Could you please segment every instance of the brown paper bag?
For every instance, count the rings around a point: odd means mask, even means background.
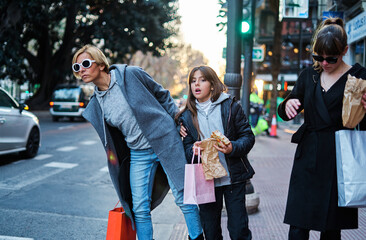
[[[201,146],[204,150],[202,151],[201,158],[203,168],[206,180],[210,180],[214,178],[220,178],[227,175],[227,173],[225,169],[222,165],[219,160],[218,150],[214,147],[214,144],[217,144],[217,140],[213,138],[209,138],[202,141],[201,142]]]
[[[347,80],[344,92],[343,102],[342,115],[343,125],[348,128],[352,128],[356,127],[359,122],[363,119],[366,112],[361,103],[363,93],[366,93],[366,81],[355,77],[348,74],[348,80]]]

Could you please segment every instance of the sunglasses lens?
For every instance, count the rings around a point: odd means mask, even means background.
[[[325,60],[326,62],[330,64],[334,64],[336,63],[338,58],[334,57],[327,57],[325,58],[321,56],[315,55],[313,55],[313,58],[315,61],[322,62]]]
[[[74,72],[78,72],[80,69],[80,68],[79,64],[76,63],[72,65],[72,68]]]
[[[82,61],[82,63],[81,63],[84,68],[89,68],[91,66],[92,62],[90,60],[86,59],[87,60]]]
[[[316,61],[321,62],[325,59],[323,57],[315,55],[313,55],[313,59]]]
[[[337,62],[337,58],[333,57],[330,57],[326,58],[326,61],[330,64],[335,64]]]

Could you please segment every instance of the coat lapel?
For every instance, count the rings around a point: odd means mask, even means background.
[[[332,123],[329,113],[323,98],[321,86],[320,81],[320,74],[316,74],[313,78],[316,79],[313,90],[313,95],[314,97],[312,99],[313,105],[316,112],[316,115],[322,119],[327,125],[331,125]]]

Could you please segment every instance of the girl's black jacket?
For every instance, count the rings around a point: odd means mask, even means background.
[[[225,130],[224,135],[231,141],[233,148],[232,152],[229,154],[225,154],[225,158],[227,163],[231,180],[231,184],[242,182],[244,182],[252,177],[255,173],[247,158],[247,155],[254,145],[255,139],[252,130],[240,104],[232,98],[228,98],[221,103],[221,113],[223,126]],[[193,124],[191,111],[187,110],[183,112],[179,119],[179,120],[187,130],[187,135],[183,140],[187,162],[191,162],[193,152],[192,147],[195,141],[200,141],[198,133]]]

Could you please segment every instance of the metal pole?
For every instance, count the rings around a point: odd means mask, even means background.
[[[228,17],[227,28],[227,38],[226,61],[226,73],[224,77],[224,82],[228,89],[228,93],[235,97],[238,101],[240,98],[240,89],[242,82],[240,63],[241,63],[241,30],[242,8],[243,5],[242,0],[228,0],[227,5],[228,3],[227,19]]]
[[[249,39],[244,39],[243,42],[244,62],[243,76],[242,97],[241,101],[244,112],[246,116],[249,116],[250,104],[250,97],[252,81],[252,65],[253,67],[252,61],[253,41],[252,37]]]
[[[243,49],[244,59],[243,80],[242,93],[242,97],[241,101],[244,112],[246,116],[249,116],[250,112],[250,97],[252,82],[252,78],[253,66],[252,61],[253,43],[253,39],[255,31],[255,20],[256,0],[250,0],[251,2],[251,16],[252,22],[250,27],[252,28],[251,32],[252,33],[247,36],[243,38]]]

